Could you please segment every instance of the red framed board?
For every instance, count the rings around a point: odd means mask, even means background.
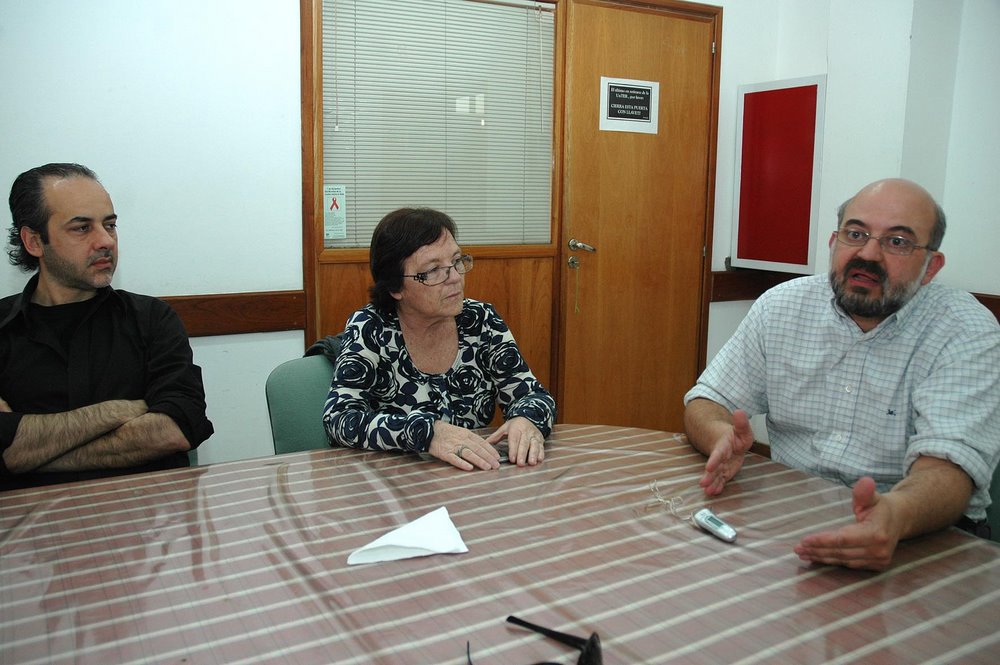
[[[825,98],[825,76],[811,77],[740,86],[737,110],[737,139],[732,266],[792,272],[814,273],[817,238],[817,210],[822,150],[823,113]]]

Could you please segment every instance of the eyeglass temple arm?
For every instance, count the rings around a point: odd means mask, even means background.
[[[581,650],[587,645],[588,639],[567,634],[542,627],[523,620],[512,615],[507,617],[506,621],[534,631],[556,640],[564,644],[575,648]]]

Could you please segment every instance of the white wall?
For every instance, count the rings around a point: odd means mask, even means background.
[[[958,287],[975,292],[1000,294],[1000,182],[1000,132],[996,126],[1000,115],[1000,48],[996,39],[1000,31],[1000,3],[995,0],[964,0],[961,21],[961,38],[959,42],[943,199],[943,205],[948,215],[948,232],[944,245],[947,263],[941,274],[941,279]]]
[[[948,3],[923,1],[914,4],[910,66],[907,88],[907,109],[905,121],[901,171],[908,177],[922,184],[938,199],[944,194],[959,42],[961,29],[961,6]]]
[[[1000,86],[995,85],[1000,58],[995,36],[1000,30],[1000,4],[993,0],[779,0],[753,2],[732,0],[716,3],[724,6],[724,24],[716,208],[713,249],[713,270],[721,270],[730,251],[733,199],[733,157],[735,153],[735,92],[738,85],[815,74],[827,74],[827,99],[820,195],[820,236],[817,243],[818,273],[827,269],[829,232],[834,228],[836,207],[865,184],[883,177],[907,176],[925,185],[944,207],[950,223],[943,247],[948,263],[937,279],[970,291],[1000,294],[1000,228],[996,223],[996,210],[1000,209],[1000,134],[994,128],[1000,113]],[[716,303],[710,312],[710,340],[726,340],[736,319],[733,306]],[[717,349],[709,345],[710,358]]]
[[[119,215],[121,260],[115,286],[151,295],[170,295],[302,289],[301,240],[301,185],[298,2],[271,0],[83,0],[0,0],[0,126],[3,138],[0,171],[4,200],[17,173],[50,161],[77,161],[94,169],[110,192]],[[302,332],[193,339],[195,358],[204,371],[209,413],[217,432],[199,451],[200,462],[273,454],[263,390],[265,373],[284,360],[301,355],[304,342]],[[27,276],[5,263],[0,268],[0,294],[20,292]],[[0,215],[6,238],[9,214]]]
[[[817,74],[827,74],[827,99],[820,195],[820,235],[817,245],[817,272],[825,272],[829,255],[827,244],[838,205],[871,180],[901,175],[921,183],[940,201],[949,218],[949,230],[943,246],[948,263],[937,279],[969,291],[1000,294],[1000,229],[996,223],[996,210],[1000,209],[1000,135],[994,127],[1000,114],[1000,86],[995,85],[1000,58],[995,36],[1000,29],[1000,2],[988,0],[779,0],[760,2],[717,2],[724,7],[724,24],[713,270],[721,270],[731,250],[735,141],[735,92],[738,85]],[[708,355],[710,360],[738,326],[751,302],[715,303],[710,308]],[[762,417],[753,419],[754,433],[766,441]]]
[[[737,90],[741,85],[808,76],[826,73],[829,0],[724,0],[707,3],[724,7],[721,68],[715,208],[715,225],[713,233],[712,270],[724,270],[726,258],[730,256],[735,190],[736,124]]]
[[[199,449],[198,464],[236,459],[274,455],[274,450],[264,392],[265,381],[270,371],[283,362],[302,355],[304,342],[302,330],[276,333],[236,335],[194,338],[192,342],[196,362],[202,366],[208,405],[208,414],[217,432]]]
[[[20,171],[50,161],[78,161],[96,169],[112,196],[121,219],[121,263],[115,286],[156,295],[170,295],[298,289],[302,287],[299,50],[298,3],[291,0],[33,0],[0,0],[0,127],[4,142],[0,157],[0,182],[5,190]],[[989,0],[724,0],[723,42],[713,269],[721,270],[729,250],[732,221],[736,88],[743,84],[818,74],[829,75],[820,199],[821,229],[833,229],[836,206],[868,181],[902,174],[925,182],[949,213],[948,263],[939,279],[973,291],[1000,293],[999,233],[995,217],[1000,205],[1000,134],[993,129],[1000,112],[1000,87],[994,84],[1000,65],[1000,2]],[[212,462],[271,453],[263,386],[268,370],[303,351],[302,332],[193,339],[196,361],[204,368],[210,415],[218,432],[200,451],[200,460]],[[709,348],[712,355],[740,321],[749,303],[716,303],[710,313]],[[6,264],[0,266],[0,294],[21,290],[26,277]],[[817,247],[821,266],[828,256],[825,236]]]

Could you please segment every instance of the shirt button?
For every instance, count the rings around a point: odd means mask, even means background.
[[[852,393],[852,389],[851,386],[845,386],[844,389],[846,393]]]

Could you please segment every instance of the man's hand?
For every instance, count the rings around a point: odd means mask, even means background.
[[[434,434],[428,449],[429,454],[467,472],[478,468],[484,470],[494,470],[499,468],[500,464],[499,452],[482,438],[470,430],[438,420],[434,425]]]
[[[741,410],[735,410],[732,415],[732,426],[723,429],[722,433],[712,445],[704,475],[699,483],[707,495],[716,495],[722,492],[726,483],[738,473],[742,466],[746,453],[750,448],[754,439],[747,414]]]
[[[877,492],[875,482],[871,477],[863,477],[854,485],[852,502],[856,523],[841,528],[804,537],[795,549],[796,554],[803,560],[817,563],[880,571],[886,569],[890,564],[900,537],[898,520],[894,520],[892,501]]]
[[[856,522],[841,528],[804,537],[795,550],[801,559],[812,562],[875,570],[885,570],[890,564],[899,541],[954,525],[967,507],[974,487],[971,478],[957,465],[947,460],[930,456],[920,456],[911,465],[908,475],[885,494],[877,493],[874,479],[867,477],[860,478],[853,488],[852,504]]]
[[[531,421],[523,417],[514,417],[508,421],[486,438],[488,444],[495,445],[506,438],[508,442],[508,459],[519,466],[530,465],[535,465],[544,460],[544,438],[541,433]]]

